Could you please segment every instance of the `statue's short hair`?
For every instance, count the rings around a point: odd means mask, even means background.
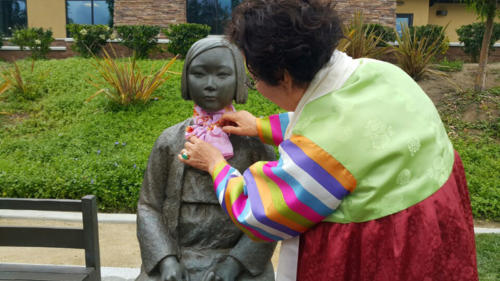
[[[181,83],[181,89],[182,97],[186,100],[190,100],[187,73],[191,63],[197,56],[209,50],[216,48],[227,48],[231,53],[235,64],[236,86],[235,88],[234,99],[236,103],[241,104],[246,103],[248,96],[248,89],[246,85],[247,79],[246,71],[243,57],[237,47],[229,42],[224,36],[209,36],[194,43],[189,50],[186,56],[183,68]]]

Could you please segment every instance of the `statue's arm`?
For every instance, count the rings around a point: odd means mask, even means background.
[[[266,266],[270,261],[277,243],[275,242],[268,243],[264,242],[253,242],[247,235],[243,235],[233,249],[230,251],[229,255],[237,260],[251,275],[255,276],[261,274],[265,270]]]
[[[159,262],[168,256],[176,256],[178,259],[178,252],[177,241],[172,237],[167,229],[167,222],[165,216],[162,215],[163,204],[165,200],[168,181],[169,158],[169,148],[160,137],[156,142],[149,157],[147,168],[145,172],[143,183],[138,204],[137,217],[137,234],[140,246],[141,254],[143,265],[147,273],[151,273],[157,266]]]

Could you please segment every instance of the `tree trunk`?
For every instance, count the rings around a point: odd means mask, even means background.
[[[494,25],[495,11],[493,8],[493,12],[489,12],[487,18],[484,36],[483,37],[480,55],[479,66],[478,71],[476,75],[474,87],[475,91],[481,91],[485,90],[486,86],[486,78],[488,55],[489,49],[489,45],[492,35]],[[495,2],[497,0],[488,0],[491,2]],[[496,6],[496,3],[492,4]]]

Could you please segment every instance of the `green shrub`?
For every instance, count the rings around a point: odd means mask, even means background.
[[[107,41],[111,37],[112,31],[110,27],[106,25],[96,25],[74,24],[68,24],[67,27],[69,36],[73,38],[74,42],[72,46],[72,49],[77,52],[84,57],[89,57],[93,55],[98,55],[104,45]]]
[[[446,57],[438,64],[437,65],[437,69],[441,71],[450,72],[458,72],[462,70],[464,62],[460,60],[450,61],[448,61]]]
[[[459,37],[459,41],[464,44],[464,52],[470,56],[473,62],[477,62],[479,57],[482,43],[485,31],[485,23],[472,23],[474,24],[464,25],[457,29],[456,31]],[[489,47],[492,51],[493,46],[496,41],[500,40],[500,23],[494,23],[493,31]]]
[[[368,30],[372,30],[372,31],[377,37],[380,36],[384,42],[379,46],[386,46],[388,42],[395,42],[396,40],[396,33],[393,27],[384,26],[380,24],[365,24],[365,29]]]
[[[428,24],[421,26],[414,26],[410,27],[410,32],[411,34],[415,33],[416,39],[420,41],[426,38],[426,47],[428,47],[436,42],[438,42],[435,47],[438,48],[438,54],[444,55],[447,51],[449,47],[449,39],[447,38],[445,33],[447,26],[443,27],[443,26]]]
[[[148,57],[149,52],[155,49],[158,43],[157,35],[158,35],[160,31],[160,27],[156,26],[138,25],[128,25],[124,26],[115,26],[118,35],[122,40],[121,44],[133,50],[136,58],[144,59]]]
[[[13,35],[10,41],[15,45],[19,46],[23,51],[27,46],[31,51],[31,55],[33,59],[37,59],[46,58],[47,53],[50,51],[50,46],[54,39],[52,36],[53,32],[49,29],[45,30],[42,28],[24,28],[14,30]]]
[[[198,24],[192,23],[185,23],[181,24],[170,25],[167,30],[163,30],[163,32],[167,37],[170,41],[168,44],[168,51],[173,54],[179,54],[183,57],[185,57],[190,47],[197,41],[205,37],[210,33],[211,27],[207,25]]]

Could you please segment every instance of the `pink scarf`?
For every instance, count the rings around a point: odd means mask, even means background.
[[[186,128],[185,137],[187,139],[193,135],[211,144],[221,151],[225,159],[230,159],[233,155],[233,148],[229,139],[229,135],[222,130],[223,125],[222,125],[220,120],[223,114],[227,112],[234,112],[235,110],[234,105],[228,105],[223,109],[216,112],[207,112],[197,105],[194,106],[193,120],[194,124]]]

